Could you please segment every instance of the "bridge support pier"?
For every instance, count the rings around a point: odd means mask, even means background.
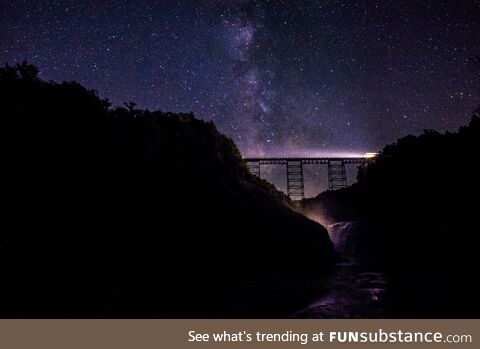
[[[345,168],[345,162],[342,160],[328,160],[328,176],[329,190],[335,190],[347,187],[346,171]]]
[[[304,190],[303,167],[303,162],[300,160],[288,160],[286,165],[287,167],[287,195],[293,200],[302,200],[304,197]]]
[[[260,178],[261,178],[261,166],[260,161],[256,161],[254,162],[248,162],[248,166],[251,173],[256,176]]]

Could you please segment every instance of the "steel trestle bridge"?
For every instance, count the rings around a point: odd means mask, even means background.
[[[347,182],[345,164],[363,164],[373,157],[372,155],[368,155],[361,157],[275,157],[251,157],[244,159],[247,163],[251,173],[261,178],[261,165],[286,165],[287,195],[293,200],[300,200],[304,198],[304,186],[303,165],[316,164],[328,165],[328,184],[329,190],[334,190],[343,188],[347,186]]]

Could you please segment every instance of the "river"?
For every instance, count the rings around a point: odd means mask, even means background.
[[[355,222],[342,222],[328,226],[329,233],[337,251],[343,256],[344,260],[336,265],[331,275],[327,280],[327,290],[325,295],[314,301],[308,306],[292,315],[293,318],[383,318],[387,316],[388,302],[386,288],[388,284],[388,278],[385,273],[363,265],[358,259],[356,252],[355,230],[356,226]]]

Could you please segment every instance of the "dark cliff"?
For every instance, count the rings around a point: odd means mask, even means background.
[[[477,252],[479,244],[478,201],[480,190],[480,119],[475,115],[469,125],[461,128],[458,132],[441,134],[430,130],[419,136],[408,136],[391,145],[385,147],[373,163],[360,169],[357,183],[349,188],[333,192],[325,192],[313,199],[307,200],[302,204],[305,211],[321,212],[332,222],[356,220],[361,222],[357,238],[357,248],[365,263],[372,264],[390,273],[392,277],[390,291],[392,302],[391,316],[414,317],[478,317],[480,310],[478,295],[480,291],[477,280],[478,268]]]
[[[336,258],[326,231],[323,227],[292,211],[287,198],[265,182],[251,175],[233,141],[218,132],[213,124],[196,119],[190,114],[177,114],[139,110],[130,104],[123,108],[113,108],[96,94],[73,82],[57,83],[40,81],[33,67],[24,64],[0,69],[1,130],[4,147],[2,190],[3,211],[5,219],[0,248],[0,257],[4,272],[0,311],[6,316],[142,316],[278,316],[290,310],[276,303],[272,288],[278,293],[287,292],[277,287],[292,279],[305,278],[325,272]]]

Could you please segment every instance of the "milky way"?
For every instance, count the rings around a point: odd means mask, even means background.
[[[219,129],[234,139],[245,155],[276,154],[360,153],[376,150],[404,135],[421,133],[424,129],[453,130],[466,123],[479,101],[472,58],[480,54],[480,0],[446,1],[308,1],[229,1],[225,0],[169,1],[93,1],[4,1],[0,2],[0,60],[3,64],[26,60],[38,66],[44,80],[77,80],[118,105],[132,100],[140,107],[169,111],[192,111],[200,118],[214,121]]]

